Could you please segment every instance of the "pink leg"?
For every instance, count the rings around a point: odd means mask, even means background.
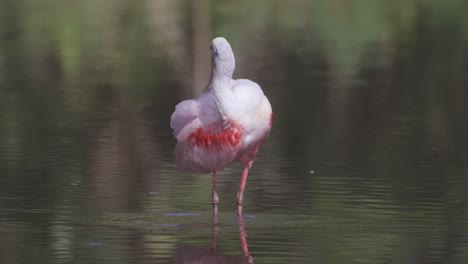
[[[250,161],[244,168],[241,178],[241,180],[239,190],[237,196],[237,204],[238,206],[237,215],[242,215],[243,206],[244,196],[244,192],[248,174],[249,170],[250,167],[252,163]]]
[[[217,245],[218,227],[218,217],[217,213],[213,215],[212,232],[212,251],[214,255],[217,255]]]
[[[246,239],[247,235],[245,229],[245,221],[244,217],[240,215],[238,218],[239,231],[241,244],[243,253],[245,257],[249,257],[250,255],[248,248],[247,240]]]
[[[219,198],[216,189],[216,172],[214,169],[213,173],[212,184],[212,196],[213,212],[214,216],[217,216],[218,214],[218,210]]]

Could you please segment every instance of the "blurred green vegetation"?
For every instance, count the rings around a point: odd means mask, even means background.
[[[220,1],[156,0],[118,1],[0,0],[0,212],[13,210],[14,228],[5,233],[0,223],[1,244],[13,240],[0,251],[0,263],[50,262],[49,245],[55,243],[53,221],[75,224],[82,214],[95,214],[101,211],[189,211],[209,202],[209,177],[205,175],[184,175],[176,173],[172,161],[173,140],[167,123],[177,101],[197,95],[202,87],[195,87],[195,70],[204,65],[195,58],[210,56],[208,48],[199,49],[195,43],[207,46],[213,36],[224,36],[232,42],[238,65],[237,76],[253,79],[261,84],[275,109],[274,129],[253,170],[246,197],[247,207],[260,210],[295,207],[303,214],[318,214],[371,219],[377,216],[387,222],[414,221],[423,225],[445,227],[432,232],[416,233],[360,232],[344,228],[341,235],[322,233],[318,236],[279,230],[285,243],[279,250],[297,250],[291,240],[300,240],[306,250],[294,253],[323,260],[327,263],[349,263],[349,259],[360,259],[359,263],[412,262],[465,263],[467,259],[466,237],[468,172],[468,88],[468,1],[360,0],[308,1],[304,0]],[[89,249],[76,244],[99,235],[72,230],[70,257],[78,259]],[[225,173],[231,176],[221,187],[226,205],[234,203],[236,179],[234,169]],[[288,262],[288,255],[270,257],[262,251],[258,259],[274,263]],[[121,244],[107,252],[94,251],[97,260],[126,246]],[[174,236],[163,234],[161,239],[174,244]],[[238,248],[237,241],[226,241],[226,248]],[[19,247],[24,243],[33,243],[30,248]],[[316,167],[318,175],[307,173]],[[126,263],[124,257],[112,263]],[[164,244],[168,252],[174,248]]]

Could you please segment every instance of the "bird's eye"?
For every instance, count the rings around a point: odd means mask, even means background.
[[[214,45],[210,45],[210,49],[212,53],[213,56],[217,56],[218,54],[217,50],[212,46]]]

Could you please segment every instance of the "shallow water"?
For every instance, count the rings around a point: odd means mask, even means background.
[[[400,2],[370,1],[350,2],[294,1],[287,5],[279,1],[259,1],[255,4],[205,1],[197,6],[186,0],[97,3],[90,1],[78,1],[70,6],[52,2],[8,1],[0,4],[0,239],[0,263],[239,263],[419,263],[468,263],[468,139],[468,82],[468,24],[463,12],[466,3],[454,1],[441,5],[434,2],[408,1]],[[175,142],[169,128],[169,118],[177,102],[197,95],[203,90],[209,75],[210,59],[209,40],[221,34],[232,42],[237,64],[236,77],[249,78],[259,83],[272,103],[275,115],[272,133],[252,167],[245,195],[244,219],[235,217],[236,194],[241,172],[239,163],[218,174],[218,189],[221,203],[218,219],[213,219],[210,202],[211,176],[176,172],[172,153]]]

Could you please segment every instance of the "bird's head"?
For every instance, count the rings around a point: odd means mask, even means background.
[[[233,73],[235,68],[235,60],[233,52],[231,47],[229,43],[225,38],[221,37],[216,37],[218,38],[213,39],[210,47],[212,54],[213,68],[217,73],[227,77],[232,78]]]

